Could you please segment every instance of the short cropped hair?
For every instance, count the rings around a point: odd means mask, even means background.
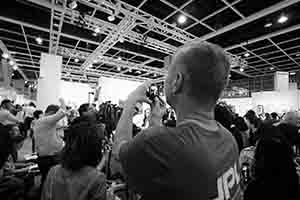
[[[39,116],[44,113],[43,112],[42,110],[37,110],[35,111],[34,111],[33,115],[34,119],[39,119]]]
[[[272,119],[277,119],[278,118],[278,114],[276,112],[272,112],[271,115]]]
[[[57,105],[50,105],[46,108],[45,113],[48,114],[54,114],[58,111],[60,107]]]
[[[192,97],[198,100],[212,100],[217,101],[226,85],[227,85],[230,68],[230,63],[228,58],[223,49],[217,45],[206,42],[195,41],[188,44],[182,47],[182,54],[179,53],[179,57],[178,62],[184,66],[185,68],[187,88],[187,94]]]
[[[1,103],[1,107],[4,106],[8,105],[6,104],[11,104],[12,102],[12,101],[8,99],[4,99]]]
[[[89,103],[84,103],[86,104],[82,104],[79,108],[78,111],[80,116],[82,116],[84,112],[88,112],[90,105]]]
[[[31,103],[30,101],[29,106],[36,108],[36,106],[32,101]]]
[[[95,124],[85,120],[80,122],[79,122],[70,126],[65,135],[65,146],[62,151],[61,157],[61,161],[63,168],[73,171],[78,170],[85,166],[97,167],[102,158],[102,147],[103,141],[101,135],[102,130]]]

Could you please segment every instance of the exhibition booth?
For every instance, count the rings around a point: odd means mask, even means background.
[[[12,81],[7,79],[10,73],[7,69],[8,65],[2,62],[2,71],[8,74],[3,78],[0,90],[0,100],[6,98],[14,100],[16,104],[27,104],[30,102],[36,102],[39,109],[45,109],[46,106],[50,104],[57,103],[60,97],[64,98],[68,105],[74,108],[78,108],[82,104],[86,102],[100,104],[104,102],[109,101],[114,104],[119,104],[119,102],[125,100],[129,93],[139,86],[142,82],[120,79],[116,78],[100,77],[97,84],[90,84],[86,83],[61,80],[61,57],[43,53],[41,63],[41,73],[37,84],[26,89],[26,80],[12,80],[13,87],[7,83]],[[234,108],[235,112],[242,116],[249,110],[251,109],[255,110],[258,114],[270,112],[284,113],[291,110],[298,110],[300,107],[300,92],[297,88],[297,83],[290,83],[288,73],[277,72],[274,78],[274,91],[269,91],[253,92],[250,97],[228,98],[222,98],[221,100],[232,106]]]

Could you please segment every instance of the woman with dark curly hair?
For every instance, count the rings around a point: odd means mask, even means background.
[[[102,156],[102,130],[92,123],[88,121],[82,121],[71,125],[65,136],[65,146],[62,152],[60,165],[58,165],[52,168],[49,173],[42,192],[42,200],[95,200],[93,199],[101,200],[106,199],[106,182],[105,175],[96,169],[97,166],[101,160]]]

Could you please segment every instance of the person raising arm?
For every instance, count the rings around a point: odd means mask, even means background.
[[[165,92],[167,103],[175,110],[177,118],[176,127],[167,127],[161,126],[161,117],[157,111],[162,109],[156,102],[152,108],[152,125],[133,138],[131,134],[132,130],[131,124],[136,102],[143,102],[150,103],[146,96],[146,90],[150,87],[150,82],[142,85],[129,95],[116,131],[113,154],[121,164],[123,170],[126,175],[129,187],[141,195],[143,200],[163,200],[167,199],[178,200],[187,199],[191,200],[206,199],[214,200],[227,199],[238,200],[242,199],[242,193],[239,182],[240,182],[238,161],[239,156],[237,144],[230,132],[215,120],[214,111],[216,103],[227,83],[230,70],[230,63],[223,49],[214,44],[198,41],[192,41],[179,48],[177,52],[172,57],[165,83]]]
[[[0,107],[0,123],[3,125],[19,123],[23,123],[19,119],[12,114],[11,113],[13,106],[11,101],[7,99],[6,99],[2,101]]]
[[[57,123],[67,115],[66,105],[63,99],[59,99],[60,106],[54,105],[49,105],[45,112],[45,116],[38,120],[36,122],[34,129],[35,136],[36,148],[38,155],[38,163],[42,176],[42,180],[41,189],[44,182],[51,167],[59,163],[59,157],[58,155],[63,148],[63,142],[61,138],[57,134]]]

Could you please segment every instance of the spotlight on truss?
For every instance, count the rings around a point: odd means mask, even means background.
[[[288,21],[288,17],[286,15],[282,15],[278,18],[277,22],[281,24],[282,24]]]
[[[9,58],[9,54],[7,53],[3,53],[2,56],[4,59],[8,59]]]
[[[112,15],[108,17],[108,20],[111,22],[115,20],[115,16],[113,15]]]
[[[70,2],[68,6],[70,7],[68,8],[74,9],[78,8],[76,7],[78,6],[76,1],[75,0],[73,1],[71,3]]]

